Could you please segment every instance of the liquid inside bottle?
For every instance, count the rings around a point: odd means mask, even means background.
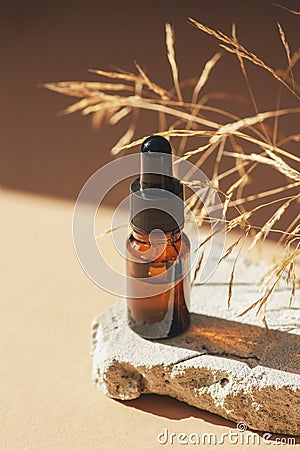
[[[190,320],[189,310],[190,288],[190,278],[188,274],[190,262],[190,245],[187,236],[178,230],[165,234],[165,239],[149,240],[149,236],[134,229],[127,242],[128,261],[127,266],[128,284],[127,289],[128,322],[130,327],[141,336],[152,339],[171,337],[184,331],[189,326]],[[134,278],[142,279],[145,281],[135,283]],[[151,260],[156,253],[160,254],[158,258]],[[155,294],[156,288],[163,292]],[[144,259],[143,254],[148,255]],[[155,276],[159,276],[157,281]]]

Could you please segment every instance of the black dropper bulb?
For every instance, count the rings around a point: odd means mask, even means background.
[[[161,136],[157,135],[156,135],[146,138],[143,142],[141,148],[141,152],[144,153],[148,153],[157,152],[161,153],[172,154],[172,150],[169,141],[165,138]]]
[[[164,189],[172,191],[173,178],[172,161],[172,150],[169,141],[163,137],[158,135],[154,135],[146,139],[141,146],[141,160],[140,181],[141,189],[154,188]]]

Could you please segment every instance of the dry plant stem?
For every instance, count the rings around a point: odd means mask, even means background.
[[[296,15],[300,15],[300,11],[293,10],[286,7],[282,5],[274,3],[272,3],[273,5],[283,9],[291,13]]]
[[[217,155],[215,161],[214,169],[212,179],[213,177],[213,183],[215,187],[215,188],[219,189],[219,184],[218,175],[220,163],[222,159],[224,152],[225,145],[226,141],[226,135],[221,141]]]
[[[288,64],[293,84],[293,89],[295,92],[295,84],[293,72],[292,68],[292,64],[291,57],[290,48],[284,31],[282,27],[279,22],[277,24],[278,26],[280,37],[284,47],[287,57]]]
[[[292,75],[292,81],[294,89],[295,91],[295,82],[292,70],[298,61],[300,57],[300,49],[294,53],[292,58],[291,59],[289,54],[288,55],[288,59],[289,65],[287,69],[283,72],[282,77],[285,81],[287,78],[289,70],[290,71]],[[275,116],[273,131],[273,145],[276,146],[277,136],[278,127],[279,123],[279,117]],[[278,111],[280,107],[281,98],[282,90],[283,86],[280,86],[277,98],[276,106],[275,110]],[[288,53],[289,53],[289,47],[287,43],[288,49]],[[278,145],[282,145],[281,141]]]
[[[291,141],[298,142],[300,142],[300,134],[293,134],[295,135],[288,136],[285,138],[284,138],[278,142],[278,145],[281,145],[287,143]]]
[[[161,102],[153,103],[154,99],[147,99],[137,96],[124,97],[107,95],[100,92],[89,99],[84,99],[72,105],[64,111],[64,115],[81,110],[84,115],[90,114],[106,108],[114,108],[124,106],[141,109],[147,109],[160,112],[202,125],[218,130],[216,135],[212,135],[212,141],[220,138],[225,134],[235,134],[242,138],[266,148],[272,149],[293,159],[294,156],[283,150],[261,141],[255,139],[238,131],[242,128],[249,127],[258,123],[263,123],[264,120],[276,116],[299,112],[299,108],[280,110],[282,111],[271,111],[257,114],[256,116],[251,116],[223,126],[219,124],[197,116],[197,117],[179,110],[166,106]],[[120,147],[119,151],[129,148],[129,146],[124,145]],[[52,84],[51,90],[56,90],[56,85]],[[189,134],[189,136],[197,134],[196,131]],[[136,145],[136,142],[129,145],[132,146]],[[57,91],[62,93],[59,87]],[[46,86],[49,88],[49,84]]]
[[[290,180],[300,181],[300,174],[297,170],[293,169],[282,160],[281,158],[277,157],[267,158],[259,154],[253,154],[248,155],[230,152],[223,151],[224,155],[226,156],[258,162],[262,164],[266,164],[272,166],[277,170],[288,177]],[[271,156],[275,156],[267,150],[266,150]]]
[[[250,230],[250,229],[249,225],[246,230],[244,237],[243,235],[243,240],[241,245],[234,260],[231,273],[230,278],[228,285],[228,293],[227,302],[228,310],[230,307],[230,302],[231,302],[233,283],[234,277],[237,261],[240,255],[242,249],[244,245],[246,239]],[[237,242],[237,247],[239,243],[239,239]]]
[[[220,259],[218,263],[220,263],[219,264],[229,256],[237,245],[238,245],[242,238],[242,236],[240,236],[235,242],[228,247],[225,253]]]
[[[239,55],[237,53],[237,56],[241,70],[245,80],[249,94],[252,103],[256,114],[259,114],[259,110],[254,96],[253,90],[251,86],[247,72],[245,66],[243,58]],[[233,24],[232,27],[232,36],[234,41],[238,46],[238,43],[235,24]],[[269,137],[264,125],[264,123],[262,123],[263,131],[264,131],[264,135],[267,141],[269,141]]]
[[[111,154],[115,155],[119,153],[119,147],[128,143],[133,139],[137,122],[139,111],[138,109],[134,109],[133,112],[131,121],[129,126],[126,132],[125,133],[111,150]],[[136,82],[135,88],[135,92],[136,96],[140,96],[142,92],[142,83],[138,82]]]
[[[268,326],[265,315],[262,319],[264,325],[267,333],[272,342],[276,341],[275,340],[274,334],[271,332]]]
[[[170,99],[170,98],[167,92],[162,88],[156,84],[152,82],[136,61],[135,64],[135,65],[139,72],[139,73],[144,81],[145,85],[147,85],[151,91],[152,91],[158,95],[162,98],[162,100]]]
[[[237,126],[237,123],[231,124],[227,124],[222,130],[222,134],[217,134],[212,131],[200,130],[185,130],[181,129],[175,130],[174,129],[160,134],[166,137],[185,136],[193,137],[196,136],[211,136],[214,142],[218,141],[222,136],[229,134],[255,144],[264,149],[271,150],[297,162],[300,162],[300,158],[277,146],[275,147],[272,145],[254,138],[240,131],[238,129],[250,124],[261,122],[261,117],[256,117],[256,119],[252,117],[244,119],[245,122],[240,121]],[[300,113],[299,107],[291,110],[275,111],[264,113],[267,118],[273,117],[277,114],[282,115],[290,113]],[[144,137],[120,148],[119,152],[139,145],[143,142]],[[168,114],[180,116],[180,112],[170,111],[163,107],[162,111]],[[188,152],[189,157],[200,151],[201,153],[201,146],[199,150]],[[188,120],[190,115],[186,113],[182,113],[182,118]],[[200,121],[205,122],[201,118]],[[198,123],[198,119],[194,121]],[[205,125],[210,126],[206,123]]]
[[[240,178],[228,189],[227,194],[236,189],[236,198],[243,198],[243,190],[249,183],[251,179],[249,175],[256,167],[258,163],[253,163],[249,169],[245,170],[244,166],[239,162],[240,158],[235,159],[235,167],[237,168]],[[243,148],[237,144],[236,140],[233,136],[229,136],[233,149],[237,150],[237,153],[245,154]],[[240,205],[240,209],[242,213],[246,212],[246,208],[244,204]],[[250,235],[254,235],[255,231],[252,229],[250,229]]]
[[[240,170],[250,164],[248,163],[250,162],[246,161],[239,164],[236,164],[235,166],[220,174],[216,177],[218,181],[219,180],[220,181],[230,175],[237,171],[239,172]]]
[[[160,133],[167,128],[167,122],[165,113],[161,112],[159,112],[159,131]]]
[[[174,31],[173,29],[169,23],[167,23],[165,27],[166,32],[166,36],[167,54],[171,69],[175,88],[177,95],[178,100],[183,103],[183,99],[179,83],[178,76],[178,68],[176,63],[174,47],[175,40]]]
[[[226,103],[228,99],[242,102],[241,96],[218,92],[201,95],[202,91],[221,56],[220,51],[206,62],[199,77],[179,82],[179,70],[176,62],[174,30],[170,24],[165,24],[167,55],[174,85],[167,89],[152,81],[140,65],[135,63],[136,73],[117,71],[90,70],[95,74],[107,78],[109,82],[66,82],[45,84],[45,88],[79,99],[67,108],[62,114],[79,112],[83,115],[92,115],[94,125],[99,126],[105,121],[113,126],[122,120],[130,121],[127,130],[112,149],[114,155],[141,144],[145,137],[134,139],[138,115],[141,111],[150,111],[157,114],[159,134],[170,139],[179,138],[181,143],[176,146],[181,159],[198,158],[196,164],[199,168],[210,158],[214,163],[210,185],[224,198],[224,214],[229,210],[235,216],[230,220],[223,219],[228,233],[238,227],[243,233],[227,250],[219,262],[220,264],[234,249],[238,249],[228,284],[228,307],[231,300],[236,262],[247,236],[253,234],[252,248],[272,233],[280,234],[281,256],[261,281],[264,289],[263,296],[251,305],[243,314],[256,306],[259,313],[263,309],[285,273],[287,282],[291,287],[290,304],[295,296],[295,287],[298,280],[294,269],[299,258],[300,230],[298,210],[286,230],[276,229],[276,225],[285,214],[290,205],[299,205],[299,194],[287,195],[288,191],[300,187],[299,156],[282,146],[290,142],[300,142],[300,132],[282,137],[277,141],[277,134],[280,117],[300,113],[300,108],[279,109],[282,89],[287,89],[299,100],[300,87],[294,79],[294,68],[300,57],[300,48],[292,56],[284,28],[278,23],[278,30],[289,66],[283,71],[276,71],[238,41],[235,24],[232,28],[232,37],[189,19],[197,28],[218,39],[222,48],[237,58],[255,114],[242,118],[223,108],[210,104],[212,100]],[[280,84],[275,111],[260,112],[247,72],[245,60],[266,71]],[[256,180],[256,168],[263,165],[269,171],[276,170],[284,180],[289,179],[290,183],[284,182],[278,187],[270,186],[268,190],[244,196],[244,188]],[[193,211],[198,224],[209,222],[208,210],[194,193],[186,202]],[[268,220],[260,228],[253,223],[255,213],[266,206],[279,203],[278,207]],[[213,229],[199,247],[204,247],[193,280],[200,271],[206,243],[219,231]],[[192,86],[192,98],[186,102],[184,88]],[[251,209],[249,205],[251,201],[260,201],[257,207]],[[184,183],[205,190],[194,181]],[[186,145],[191,140],[193,144],[192,150],[186,151]],[[272,135],[270,131],[270,121],[274,121]],[[223,185],[228,179],[231,183],[223,189]],[[300,13],[281,6],[296,15]],[[231,159],[233,167],[227,167]],[[208,197],[205,202],[211,202]]]
[[[169,98],[167,91],[158,85],[149,80],[149,78],[145,75],[144,71],[142,76],[137,76],[133,74],[129,74],[114,72],[109,72],[96,69],[90,69],[89,71],[93,73],[113,79],[121,79],[129,82],[138,83],[136,82],[141,83],[140,82],[148,86],[153,92],[157,94],[163,98]]]
[[[278,222],[287,209],[291,203],[293,201],[297,199],[297,195],[287,200],[272,216],[264,225],[261,229],[256,235],[252,243],[249,248],[249,252],[259,241],[265,240],[268,235],[272,229],[276,222]]]
[[[296,183],[291,183],[287,185],[273,189],[256,194],[250,195],[244,198],[235,200],[231,202],[231,206],[234,206],[255,200],[259,199],[276,194],[283,192],[286,192],[286,190],[294,188],[300,186],[300,182],[294,182]]]
[[[290,224],[285,231],[287,233],[292,229],[294,225],[300,221],[300,212]],[[278,242],[278,246],[282,246],[281,245],[284,239],[284,233],[280,238]]]
[[[230,38],[222,32],[216,31],[202,24],[191,18],[189,18],[190,22],[195,25],[199,29],[225,43],[226,45],[219,44],[220,46],[229,52],[241,57],[250,61],[254,64],[264,69],[270,73],[275,79],[281,83],[293,94],[299,99],[298,95],[293,90],[277,73],[277,72],[266,64],[259,58],[253,53],[249,51],[235,40]],[[228,47],[229,44],[233,47]]]
[[[196,268],[194,274],[193,279],[191,285],[194,285],[198,274],[201,268],[204,256],[204,249],[201,254]]]
[[[202,72],[195,86],[193,91],[191,103],[195,105],[191,111],[191,114],[194,118],[198,114],[202,106],[201,104],[197,105],[199,93],[206,83],[209,77],[211,71],[221,57],[221,53],[218,52],[206,63]],[[185,147],[187,141],[187,137],[183,137],[180,143],[178,151],[179,155],[181,155]],[[190,130],[194,120],[190,119],[186,125],[186,130]]]
[[[280,229],[272,228],[272,233],[276,233],[282,235],[287,238],[289,238],[291,237],[291,233],[284,231],[283,231]],[[210,224],[211,222],[210,218],[204,217],[202,218],[201,219],[201,225],[202,223],[206,223]],[[221,223],[226,224],[230,223],[230,220],[222,219],[217,219],[215,220]],[[299,240],[300,238],[300,234],[296,234],[294,240],[292,238],[290,242],[292,244],[295,240],[295,242]],[[261,228],[260,226],[256,226],[251,224],[251,225],[248,226],[252,228],[250,229],[261,230]],[[188,218],[186,222],[190,222],[190,220]],[[242,234],[241,238],[243,236]]]

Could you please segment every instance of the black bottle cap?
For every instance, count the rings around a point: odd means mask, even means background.
[[[159,229],[166,233],[182,229],[184,225],[184,216],[183,187],[179,180],[173,177],[172,160],[172,150],[168,140],[160,136],[151,136],[144,141],[141,148],[141,166],[140,177],[134,180],[131,184],[131,225],[140,231],[148,234],[155,229]]]

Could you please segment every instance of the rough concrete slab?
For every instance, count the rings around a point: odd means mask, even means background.
[[[127,326],[126,305],[125,299],[120,301],[93,322],[92,335],[93,378],[98,388],[110,397],[125,400],[137,398],[142,394],[153,393],[172,396],[191,405],[214,413],[234,421],[246,423],[249,428],[276,433],[300,435],[300,318],[299,288],[296,293],[296,299],[290,309],[288,303],[290,293],[283,281],[273,296],[264,313],[272,335],[264,327],[261,317],[257,317],[253,311],[242,317],[237,317],[251,302],[261,296],[257,282],[268,267],[265,263],[253,264],[240,257],[236,270],[235,281],[230,309],[227,308],[227,284],[230,277],[234,254],[229,259],[219,266],[211,279],[204,285],[194,286],[192,293],[192,319],[190,328],[180,336],[164,340],[148,341],[138,336]]]

